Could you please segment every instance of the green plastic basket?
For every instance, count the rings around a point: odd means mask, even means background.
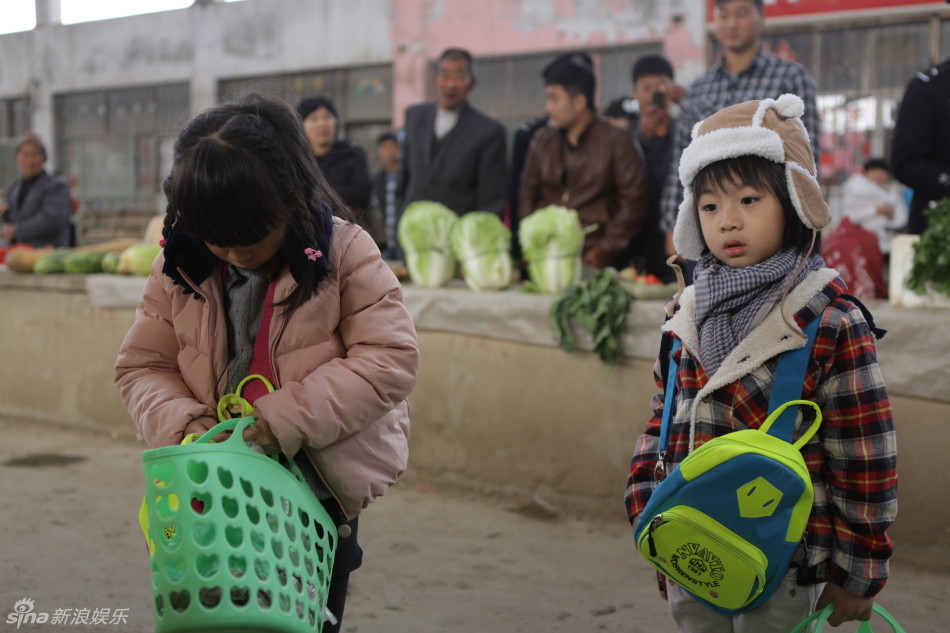
[[[322,625],[337,539],[335,524],[304,481],[298,469],[294,475],[278,462],[245,446],[242,430],[255,421],[252,417],[223,421],[191,444],[154,449],[143,452],[149,539],[155,543],[151,564],[156,633],[312,633]],[[233,427],[233,435],[222,443],[211,443],[211,438]]]
[[[801,622],[791,633],[802,633],[809,630],[813,633],[820,633],[823,631],[828,619],[834,611],[834,603],[828,605],[821,610],[814,613]],[[882,607],[875,603],[872,610],[885,621],[891,628],[894,633],[905,633],[904,629],[897,623],[896,619],[892,616]],[[856,633],[873,633],[869,622],[861,622],[861,623]],[[814,622],[815,628],[812,630],[807,628]]]

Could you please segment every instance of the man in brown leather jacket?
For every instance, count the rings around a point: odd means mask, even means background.
[[[598,225],[584,240],[583,263],[600,268],[615,264],[629,243],[642,229],[646,215],[647,195],[646,169],[630,133],[617,128],[598,116],[593,107],[595,80],[590,56],[585,53],[568,53],[557,57],[543,72],[546,95],[546,111],[550,118],[550,126],[535,135],[523,174],[520,202],[521,218],[552,203],[576,209],[584,226]]]

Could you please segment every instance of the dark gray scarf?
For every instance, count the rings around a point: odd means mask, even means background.
[[[241,269],[229,265],[226,293],[228,305],[228,320],[230,340],[230,359],[228,367],[228,392],[233,393],[238,383],[247,376],[259,327],[261,321],[269,283],[269,265],[252,270]]]
[[[801,254],[791,250],[784,250],[755,265],[739,268],[728,267],[711,254],[707,254],[698,262],[694,276],[696,307],[696,320],[699,337],[702,364],[708,376],[714,374],[728,355],[749,332],[762,322],[780,300],[786,285],[801,261]],[[797,286],[809,272],[822,268],[825,264],[819,255],[813,255],[805,263],[791,287]]]

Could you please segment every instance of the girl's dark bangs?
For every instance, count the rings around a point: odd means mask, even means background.
[[[283,206],[273,183],[265,176],[267,172],[257,159],[243,151],[209,138],[182,160],[177,170],[171,193],[171,201],[181,228],[195,238],[215,246],[227,247],[251,245],[261,241],[277,227],[284,214],[279,211]],[[277,210],[277,213],[266,212],[267,209]]]

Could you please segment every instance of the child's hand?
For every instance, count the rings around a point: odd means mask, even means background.
[[[832,627],[836,627],[847,621],[857,620],[862,621],[868,621],[872,614],[872,609],[874,602],[873,598],[866,598],[849,592],[841,587],[829,582],[825,587],[816,605],[816,611],[821,609],[833,602],[835,607],[832,615],[828,618],[828,622]]]
[[[257,422],[245,428],[243,432],[243,439],[247,442],[253,442],[260,446],[264,453],[270,455],[280,453],[280,447],[278,439],[274,435],[268,422],[259,414],[253,414]]]
[[[185,426],[183,437],[194,433],[202,435],[218,423],[214,417],[207,415],[194,419]]]

